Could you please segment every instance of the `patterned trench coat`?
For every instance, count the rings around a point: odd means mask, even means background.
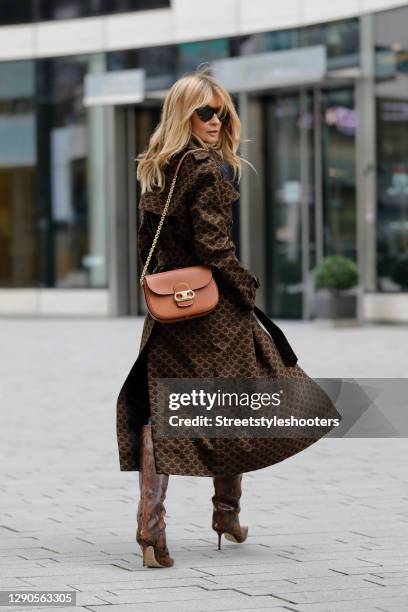
[[[138,356],[121,388],[117,401],[117,438],[121,471],[139,470],[139,436],[142,426],[151,414],[156,469],[158,473],[203,476],[235,474],[259,469],[279,462],[303,450],[317,440],[310,438],[192,438],[174,439],[157,435],[157,378],[254,378],[279,377],[303,379],[308,377],[297,363],[288,367],[283,358],[283,351],[259,323],[254,313],[256,289],[252,275],[237,259],[231,233],[233,206],[240,194],[223,174],[221,165],[214,152],[203,149],[186,156],[181,166],[169,208],[149,266],[148,273],[200,264],[210,265],[219,289],[219,301],[216,308],[205,316],[170,324],[157,323],[148,313],[145,318]],[[161,194],[156,190],[140,197],[141,221],[138,231],[138,248],[141,262],[145,263],[164,206],[175,167],[183,152],[179,152],[166,167],[166,188]],[[198,148],[193,137],[186,148]]]

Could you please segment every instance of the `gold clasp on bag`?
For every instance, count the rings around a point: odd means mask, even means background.
[[[179,291],[174,293],[174,298],[176,302],[180,302],[190,300],[195,297],[195,293],[192,289],[188,289],[188,290]]]

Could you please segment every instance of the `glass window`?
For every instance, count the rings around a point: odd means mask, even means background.
[[[376,58],[377,77],[398,78],[399,75],[408,74],[408,31],[406,25],[408,21],[408,7],[402,7],[402,8],[379,13],[375,16]]]
[[[241,37],[241,55],[246,55],[290,49],[300,47],[300,30],[296,29],[271,32],[258,33],[247,36]]]
[[[269,242],[267,251],[268,287],[268,311],[274,316],[299,317],[302,313],[302,262],[301,239],[301,205],[302,193],[300,147],[300,121],[301,111],[299,95],[294,94],[269,99],[265,98],[265,137],[266,156],[265,163],[267,215],[267,233]]]
[[[170,0],[106,0],[106,13],[116,13],[132,11],[139,10],[148,10],[160,8],[165,8],[170,7]]]
[[[350,20],[339,21],[309,26],[301,30],[301,46],[318,45],[325,45],[327,50],[328,66],[331,69],[342,68],[344,67],[358,65],[359,61],[359,24],[358,19],[348,19]]]
[[[147,10],[170,7],[170,0],[0,0],[0,25],[7,25],[24,23],[28,23],[34,21],[43,21],[78,18],[142,10]]]
[[[230,51],[231,43],[230,39],[225,38],[206,41],[198,41],[185,43],[178,45],[178,77],[185,73],[195,71],[199,64],[230,57],[231,55]]]
[[[43,237],[41,245],[44,263],[41,270],[43,285],[54,287],[103,287],[107,285],[106,256],[106,214],[105,195],[101,192],[103,167],[104,131],[102,108],[84,108],[82,103],[84,75],[88,72],[104,69],[103,58],[98,54],[87,56],[77,56],[38,60],[38,131],[40,142],[38,163],[40,176],[39,199]]]
[[[176,79],[177,47],[169,45],[155,47],[148,47],[139,49],[115,51],[107,53],[107,70],[119,70],[141,68],[145,69],[146,79],[146,90],[165,89],[171,86]]]
[[[408,291],[408,95],[406,99],[377,99],[377,261],[378,289],[384,291]]]
[[[359,28],[358,19],[347,20],[314,25],[303,28],[257,33],[251,35],[240,37],[240,49],[241,55],[277,51],[316,45],[325,45],[327,49],[328,65],[330,69],[335,69],[358,64],[359,59]]]
[[[33,20],[33,0],[0,0],[0,25],[10,25],[29,22]]]
[[[100,15],[103,11],[104,0],[40,0],[38,20],[50,20],[69,19],[90,16]]]
[[[408,7],[401,8],[379,13],[375,17],[376,54],[377,58],[376,110],[377,154],[377,288],[380,291],[408,291],[408,58],[408,31],[406,25],[408,18]]]
[[[37,226],[35,198],[36,159],[35,118],[33,101],[34,91],[34,65],[32,61],[0,62],[0,287],[29,287],[36,286],[38,281],[38,255]]]
[[[322,155],[323,165],[322,169],[323,185],[324,217],[324,255],[341,254],[356,261],[356,217],[355,194],[356,187],[355,168],[355,140],[357,116],[354,104],[354,95],[351,89],[322,91]]]

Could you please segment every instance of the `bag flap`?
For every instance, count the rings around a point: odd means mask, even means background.
[[[177,269],[169,271],[165,271],[145,276],[145,280],[150,290],[155,293],[161,295],[166,295],[175,293],[173,287],[178,283],[183,282],[187,283],[192,289],[199,289],[209,284],[212,277],[212,269],[202,265],[198,265],[187,268]]]

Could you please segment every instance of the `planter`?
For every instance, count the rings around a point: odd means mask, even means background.
[[[357,297],[355,293],[350,293],[346,291],[320,290],[316,296],[316,318],[330,320],[335,324],[349,324],[353,325],[357,324]]]

